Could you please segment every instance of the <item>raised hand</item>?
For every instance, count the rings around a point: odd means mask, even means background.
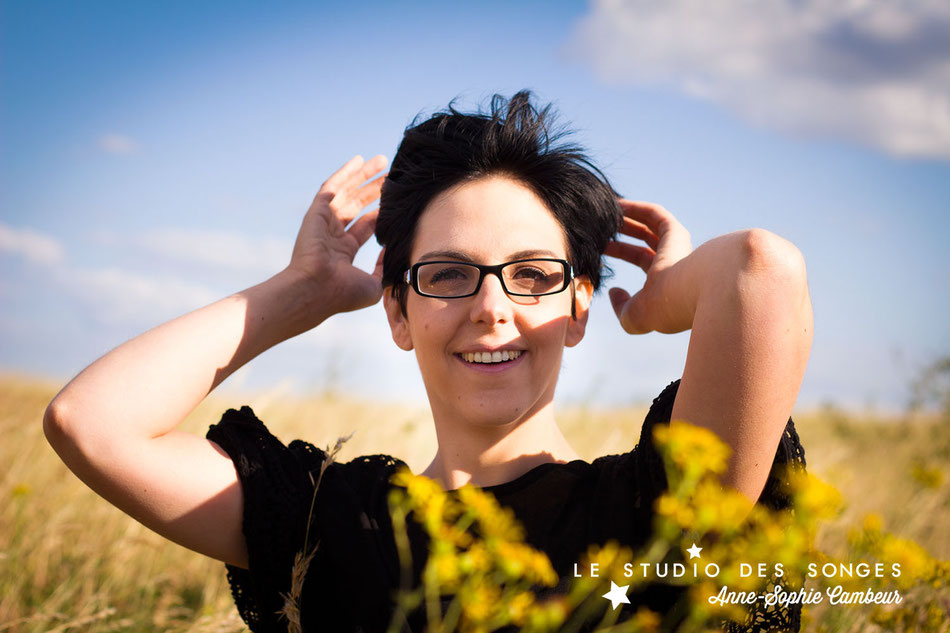
[[[692,312],[677,299],[683,294],[675,291],[676,275],[671,273],[674,265],[692,252],[689,233],[668,210],[657,204],[621,199],[620,203],[624,216],[620,233],[643,241],[646,246],[616,241],[609,242],[606,254],[634,264],[644,270],[647,276],[642,288],[632,295],[620,288],[611,288],[609,294],[614,310],[624,330],[632,334],[641,334],[653,331],[672,333],[690,329],[692,321]]]
[[[386,174],[376,175],[387,165],[386,157],[378,155],[365,162],[361,156],[353,157],[328,179],[321,186],[303,220],[287,270],[299,274],[302,280],[312,286],[320,296],[333,303],[323,308],[330,313],[350,311],[373,305],[382,296],[382,273],[379,261],[372,275],[353,266],[353,261],[358,250],[374,232],[378,209],[374,209],[352,222],[361,210],[378,199]]]

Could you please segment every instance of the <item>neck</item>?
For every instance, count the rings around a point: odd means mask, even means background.
[[[539,408],[511,422],[499,425],[480,424],[460,418],[457,414],[445,417],[432,409],[439,448],[432,462],[421,474],[436,480],[447,490],[456,489],[466,484],[484,487],[511,481],[540,464],[552,462],[567,462],[580,458],[564,437],[554,419],[552,402],[548,401]]]

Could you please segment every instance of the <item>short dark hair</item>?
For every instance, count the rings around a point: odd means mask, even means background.
[[[568,256],[576,274],[588,276],[595,290],[599,288],[603,273],[610,272],[602,260],[604,250],[619,228],[622,217],[617,194],[602,173],[577,145],[560,142],[570,131],[552,128],[555,115],[550,104],[539,110],[533,105],[530,91],[522,90],[509,99],[497,94],[492,97],[489,112],[462,113],[454,108],[454,101],[444,110],[421,122],[418,116],[406,129],[382,189],[376,231],[377,241],[385,247],[383,262],[383,285],[392,287],[393,296],[400,298],[404,314],[407,287],[401,276],[410,265],[409,259],[418,219],[432,199],[453,186],[492,175],[508,176],[528,187],[541,199],[565,231],[568,244]]]

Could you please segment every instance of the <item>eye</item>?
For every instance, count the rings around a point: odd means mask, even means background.
[[[546,294],[558,290],[563,283],[564,275],[562,265],[556,261],[542,260],[529,260],[521,262],[516,262],[505,268],[506,283],[509,291],[526,295],[535,295]]]
[[[549,274],[543,270],[534,266],[529,265],[519,266],[512,276],[512,279],[519,279],[537,281],[543,281],[548,278]]]
[[[457,267],[446,267],[434,271],[428,279],[429,283],[436,283],[446,281],[452,281],[463,280],[468,277],[467,271],[465,269]]]

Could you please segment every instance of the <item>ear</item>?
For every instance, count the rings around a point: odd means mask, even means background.
[[[393,286],[386,286],[383,290],[383,302],[389,324],[391,329],[392,337],[397,346],[405,351],[411,351],[413,347],[406,316],[403,315],[400,300],[392,295]]]
[[[580,276],[573,280],[573,294],[575,318],[570,319],[568,323],[568,329],[565,341],[565,347],[572,347],[576,345],[583,339],[586,329],[593,292],[593,287],[588,277]]]

